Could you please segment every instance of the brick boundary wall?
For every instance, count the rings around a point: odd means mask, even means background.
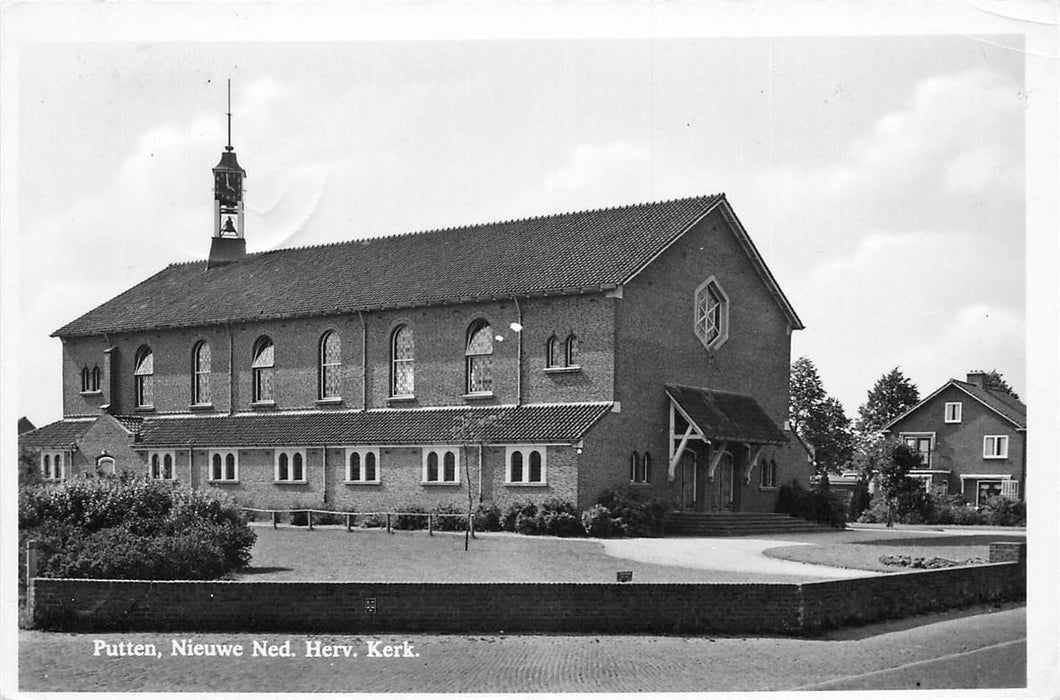
[[[1020,561],[803,584],[503,583],[387,583],[91,580],[85,579],[34,579],[31,589],[31,615],[36,627],[51,630],[234,631],[332,632],[352,634],[407,632],[471,633],[546,633],[761,634],[810,634],[830,628],[988,602],[1025,599],[1025,566]]]

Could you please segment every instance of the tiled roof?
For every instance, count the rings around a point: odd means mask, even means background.
[[[480,421],[485,425],[479,437],[467,441],[495,444],[575,442],[600,418],[611,409],[611,403],[568,404],[398,410],[338,411],[209,417],[154,418],[143,421],[138,447],[165,447],[186,446],[221,447],[353,445],[408,445],[464,442],[460,428],[464,421]]]
[[[19,443],[23,446],[44,448],[49,447],[66,447],[73,446],[76,442],[94,423],[95,419],[73,419],[54,422],[18,436]]]
[[[229,321],[314,315],[380,308],[410,307],[475,299],[607,288],[625,283],[709,210],[725,200],[722,194],[573,213],[309,247],[262,252],[207,269],[204,261],[172,265],[54,332],[64,337],[111,332],[213,324]],[[802,326],[749,241],[745,242],[766,283],[797,326]]]
[[[1006,393],[982,388],[976,385],[953,379],[953,383],[995,411],[1008,419],[1022,429],[1026,429],[1026,406],[1018,399]]]
[[[706,438],[728,441],[746,442],[758,444],[787,444],[787,438],[752,397],[748,395],[683,386],[668,385],[665,389],[671,398],[703,434]]]

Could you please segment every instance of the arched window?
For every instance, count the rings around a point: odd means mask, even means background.
[[[222,455],[216,453],[212,455],[211,463],[210,480],[218,481],[223,479]]]
[[[91,370],[91,391],[100,391],[101,383],[101,371],[97,365]]]
[[[651,473],[652,467],[651,452],[645,452],[643,459],[643,463],[644,479],[645,483],[650,483],[652,475]]]
[[[568,367],[574,367],[578,366],[578,339],[576,335],[570,333],[565,342],[565,365]]]
[[[438,453],[432,450],[427,456],[426,477],[426,481],[431,482],[435,482],[439,481],[438,474]]]
[[[378,480],[376,469],[376,456],[374,452],[368,452],[365,457],[365,481],[373,482]]]
[[[319,345],[319,380],[318,399],[334,399],[341,397],[340,384],[341,356],[341,340],[339,334],[333,331],[328,331],[321,338]]]
[[[535,483],[543,482],[542,473],[542,459],[541,452],[537,450],[531,450],[529,457],[529,467],[528,482]]]
[[[347,449],[347,464],[346,483],[380,483],[379,464],[379,447],[356,447]]]
[[[134,381],[136,398],[136,407],[141,408],[149,408],[153,406],[153,353],[149,346],[142,346],[135,355]]]
[[[292,479],[295,481],[302,481],[305,479],[304,470],[304,460],[301,452],[295,452],[292,459]]]
[[[450,482],[456,482],[456,473],[455,454],[451,451],[446,451],[443,460],[443,481]]]
[[[511,455],[510,462],[510,471],[511,471],[509,480],[515,482],[523,482],[523,455],[521,451],[516,451]]]
[[[277,480],[282,481],[286,481],[290,480],[289,469],[289,459],[287,453],[280,453],[278,457],[278,461]]]
[[[413,333],[410,327],[406,325],[400,325],[394,330],[391,343],[391,397],[414,396],[414,342]]]
[[[715,279],[712,277],[697,288],[695,295],[694,332],[707,349],[713,349],[724,343],[728,336],[728,298]]]
[[[53,478],[52,475],[51,454],[43,454],[43,465],[42,470],[44,479],[49,480]]]
[[[643,455],[633,452],[630,459],[631,479],[631,483],[650,483],[651,478],[650,474],[651,470],[651,457],[650,452],[645,452]]]
[[[116,466],[115,461],[112,457],[106,456],[102,456],[96,459],[96,469],[97,473],[107,475],[116,475]]]
[[[252,402],[273,402],[273,387],[275,354],[273,342],[266,335],[257,340],[254,347],[252,367]]]
[[[235,455],[232,453],[228,453],[225,458],[225,480],[233,481],[237,480],[237,467]]]
[[[640,461],[640,455],[635,451],[631,453],[630,460],[630,482],[637,483],[641,468]]]
[[[209,343],[201,341],[193,347],[192,368],[192,404],[199,405],[209,404],[211,400],[210,380],[211,366],[211,353]]]
[[[81,392],[87,392],[91,390],[91,380],[90,371],[86,365],[81,372]]]
[[[551,335],[546,342],[546,368],[553,368],[559,366],[558,361],[558,339],[555,335]]]
[[[159,479],[161,476],[160,462],[161,456],[157,453],[153,453],[150,458],[149,477],[153,479]]]
[[[466,353],[466,394],[482,394],[492,392],[492,380],[491,371],[493,347],[493,336],[491,326],[483,320],[478,320],[470,326],[467,336]]]
[[[174,478],[173,471],[173,458],[172,454],[166,453],[163,457],[163,463],[162,478],[169,480]]]
[[[357,452],[351,452],[349,458],[349,467],[347,477],[347,481],[362,481],[361,470],[361,455]]]
[[[525,446],[511,446],[506,448],[506,483],[510,485],[542,485],[546,483],[546,449],[541,446],[527,445]]]

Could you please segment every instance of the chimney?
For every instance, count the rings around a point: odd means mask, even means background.
[[[967,373],[966,382],[974,385],[980,388],[984,388],[986,376],[986,373],[982,371],[972,371]]]

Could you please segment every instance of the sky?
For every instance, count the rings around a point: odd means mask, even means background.
[[[15,372],[15,411],[40,425],[60,418],[60,342],[49,333],[173,262],[206,258],[212,225],[212,170],[225,144],[226,79],[232,79],[233,145],[246,171],[247,244],[252,252],[723,191],[805,324],[792,340],[792,358],[812,358],[825,386],[852,418],[876,379],[897,365],[925,394],[973,369],[996,369],[1027,399],[1027,154],[1032,150],[1024,120],[1038,93],[1028,86],[1025,23],[1000,21],[974,34],[937,23],[885,32],[857,14],[845,17],[850,29],[799,37],[782,21],[761,30],[680,31],[566,32],[409,32],[324,32],[316,38],[295,21],[290,36],[262,32],[185,31],[161,38],[155,32],[29,33],[5,71],[6,92],[18,99],[6,109],[7,191],[18,190],[4,228],[6,328],[18,341],[5,352],[5,366]]]

